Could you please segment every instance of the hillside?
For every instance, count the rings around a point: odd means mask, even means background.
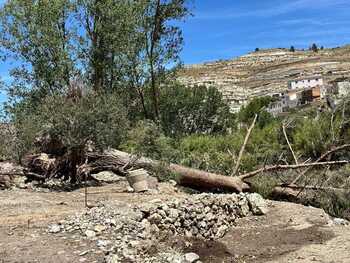
[[[316,53],[311,51],[299,51],[291,52],[287,49],[269,49],[251,53],[231,60],[219,61],[187,66],[179,74],[179,81],[189,86],[203,84],[208,86],[212,85],[217,87],[222,92],[224,97],[230,104],[232,109],[236,110],[249,99],[257,96],[261,96],[283,91],[287,88],[288,81],[298,78],[307,77],[317,75],[322,75],[326,83],[345,76],[350,76],[350,45],[338,48],[320,50]]]

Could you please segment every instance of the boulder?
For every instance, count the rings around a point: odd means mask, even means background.
[[[186,253],[184,256],[185,261],[183,262],[186,263],[192,263],[196,262],[201,258],[195,253]]]
[[[247,195],[248,205],[249,203],[250,208],[254,215],[264,215],[268,212],[268,208],[267,204],[265,200],[262,196],[256,193],[252,193]]]

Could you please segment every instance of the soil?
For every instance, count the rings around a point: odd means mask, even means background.
[[[216,241],[206,241],[182,238],[168,237],[154,246],[154,252],[168,246],[180,249],[184,252],[196,252],[201,258],[202,262],[289,262],[316,262],[333,263],[350,262],[350,227],[329,224],[330,218],[322,210],[291,203],[268,201],[270,208],[269,214],[262,216],[252,216],[238,220],[237,224],[223,239]],[[103,262],[104,254],[96,246],[94,242],[80,236],[71,236],[67,233],[47,234],[48,224],[56,223],[70,215],[84,211],[84,189],[80,189],[69,192],[50,191],[42,192],[26,189],[18,189],[9,191],[0,191],[0,262],[45,262],[49,263],[64,262]],[[137,204],[156,199],[164,200],[184,193],[175,190],[169,186],[163,186],[160,194],[146,194],[126,193],[116,185],[107,185],[98,187],[89,187],[88,202],[93,205],[100,201],[117,200],[126,204],[132,203]]]

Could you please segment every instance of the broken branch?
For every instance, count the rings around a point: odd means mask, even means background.
[[[244,151],[249,139],[251,133],[255,125],[258,116],[256,113],[253,121],[246,134],[244,142],[240,150],[238,158],[236,164],[232,173],[232,176],[236,175],[238,171],[240,164]]]
[[[251,172],[239,176],[240,179],[244,180],[252,177],[258,174],[263,172],[267,172],[281,170],[298,169],[304,167],[309,167],[309,168],[317,166],[330,165],[340,165],[347,164],[350,162],[345,160],[343,161],[338,161],[322,162],[310,163],[294,165],[281,165],[267,166]]]

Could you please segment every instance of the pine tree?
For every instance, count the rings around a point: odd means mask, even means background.
[[[314,52],[318,52],[318,48],[316,44],[314,43],[313,43],[310,49],[311,50]]]

